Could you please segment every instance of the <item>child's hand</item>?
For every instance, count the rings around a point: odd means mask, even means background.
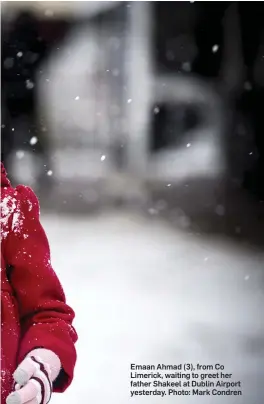
[[[47,404],[50,400],[52,392],[52,383],[57,376],[60,370],[60,362],[58,357],[52,352],[45,349],[36,349],[29,354],[21,363],[16,370],[13,375],[15,383],[15,392],[13,392],[7,397],[6,404]]]

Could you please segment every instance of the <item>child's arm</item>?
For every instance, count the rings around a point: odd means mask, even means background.
[[[37,348],[44,348],[54,352],[60,360],[62,369],[54,384],[54,391],[63,392],[71,382],[76,359],[76,353],[74,345],[77,339],[77,335],[72,325],[74,314],[73,310],[66,305],[64,293],[61,285],[51,266],[49,245],[47,238],[39,220],[39,204],[37,198],[31,189],[20,185],[17,189],[17,205],[13,215],[12,228],[5,242],[5,251],[7,262],[12,268],[11,283],[15,293],[19,311],[22,330],[22,337],[18,357],[18,364],[33,350]]]

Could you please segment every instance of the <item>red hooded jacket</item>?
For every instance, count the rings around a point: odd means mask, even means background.
[[[5,170],[1,162],[1,402],[4,404],[7,396],[12,391],[13,385],[12,375],[18,365],[29,352],[36,348],[44,348],[52,350],[61,359],[62,369],[54,384],[54,392],[62,392],[71,384],[76,358],[75,343],[77,339],[77,335],[72,325],[74,317],[74,311],[65,303],[65,296],[61,285],[51,266],[49,245],[47,238],[39,220],[39,206],[38,199],[30,188],[24,186],[12,187],[6,176]]]

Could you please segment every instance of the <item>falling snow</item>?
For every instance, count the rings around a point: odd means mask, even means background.
[[[218,51],[219,47],[219,45],[215,44],[212,49],[213,53],[216,53]]]
[[[154,208],[149,208],[148,210],[149,214],[154,215],[158,214],[158,210]]]
[[[215,213],[219,216],[224,216],[225,214],[225,207],[222,205],[217,205],[215,211]]]
[[[30,90],[34,88],[34,83],[30,80],[26,80],[26,88]]]
[[[53,17],[54,16],[54,12],[51,10],[46,10],[45,12],[45,16],[48,17]]]
[[[51,170],[50,169],[47,173],[48,176],[52,176],[53,175],[53,171]]]
[[[25,154],[24,151],[20,151],[20,150],[16,152],[16,156],[18,159],[22,159],[23,158]]]
[[[38,140],[38,138],[34,136],[34,138],[33,136],[30,140],[30,145],[34,145],[37,144]]]
[[[132,101],[132,99],[128,99],[127,102],[127,103],[131,103]]]
[[[106,158],[106,156],[104,155],[101,156],[101,161],[104,161]]]
[[[251,83],[247,81],[247,82],[244,83],[244,88],[247,92],[248,91],[252,90],[252,84]]]
[[[188,62],[184,62],[182,65],[182,69],[187,72],[190,72],[191,70],[191,64]]]

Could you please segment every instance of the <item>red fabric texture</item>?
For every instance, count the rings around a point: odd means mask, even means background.
[[[72,380],[76,359],[75,343],[77,339],[77,335],[72,323],[75,315],[73,310],[66,304],[65,295],[59,280],[51,266],[49,244],[39,219],[39,203],[37,197],[30,188],[21,185],[15,188],[11,186],[6,176],[4,168],[1,163],[1,402],[5,403],[7,395],[12,391],[13,385],[12,375],[18,365],[30,351],[36,348],[45,348],[53,351],[60,359],[63,368],[54,384],[54,392],[63,392],[70,384]],[[7,281],[7,266],[11,267],[10,282]]]

